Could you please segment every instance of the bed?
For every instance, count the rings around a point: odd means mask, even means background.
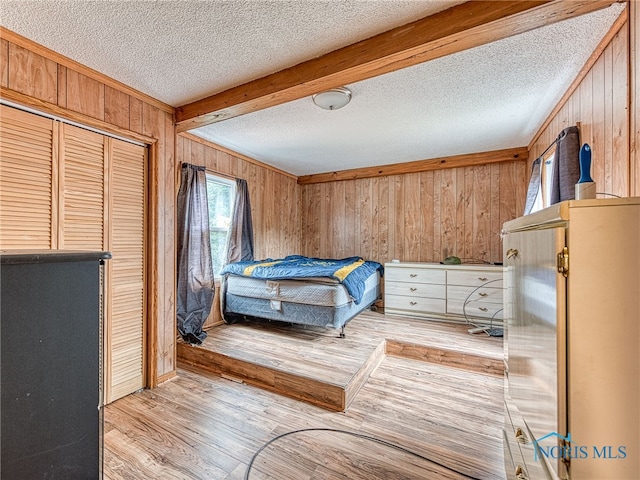
[[[372,305],[380,297],[380,281],[384,270],[381,264],[356,257],[341,259],[322,259],[293,255],[280,259],[269,259],[251,262],[238,262],[227,265],[222,271],[221,292],[221,305],[222,315],[226,323],[233,323],[241,319],[259,318],[299,324],[340,329],[340,336],[344,337],[345,325],[358,314]]]

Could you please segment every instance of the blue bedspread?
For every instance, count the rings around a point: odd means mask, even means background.
[[[326,277],[338,280],[344,285],[356,304],[360,304],[365,288],[365,280],[377,270],[382,277],[383,269],[381,264],[371,261],[366,261],[359,257],[351,257],[343,259],[323,259],[306,257],[298,255],[292,255],[281,259],[268,259],[256,261],[232,263],[223,268],[221,274],[231,274],[256,278],[276,280],[317,277]]]

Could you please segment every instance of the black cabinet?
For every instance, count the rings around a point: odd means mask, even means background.
[[[3,480],[42,479],[96,479],[102,477],[101,353],[100,349],[102,317],[101,307],[102,267],[109,254],[105,252],[31,251],[0,251],[0,329],[1,419],[0,442],[0,476]]]

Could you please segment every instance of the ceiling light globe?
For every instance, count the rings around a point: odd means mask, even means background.
[[[351,91],[344,87],[338,87],[313,95],[312,99],[315,104],[320,107],[327,110],[336,110],[345,106],[350,102],[352,95]]]

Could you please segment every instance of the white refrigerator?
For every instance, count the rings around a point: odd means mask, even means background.
[[[640,198],[567,201],[503,224],[503,241],[505,272],[505,422],[504,435],[506,475],[510,479],[639,479],[640,472]]]

